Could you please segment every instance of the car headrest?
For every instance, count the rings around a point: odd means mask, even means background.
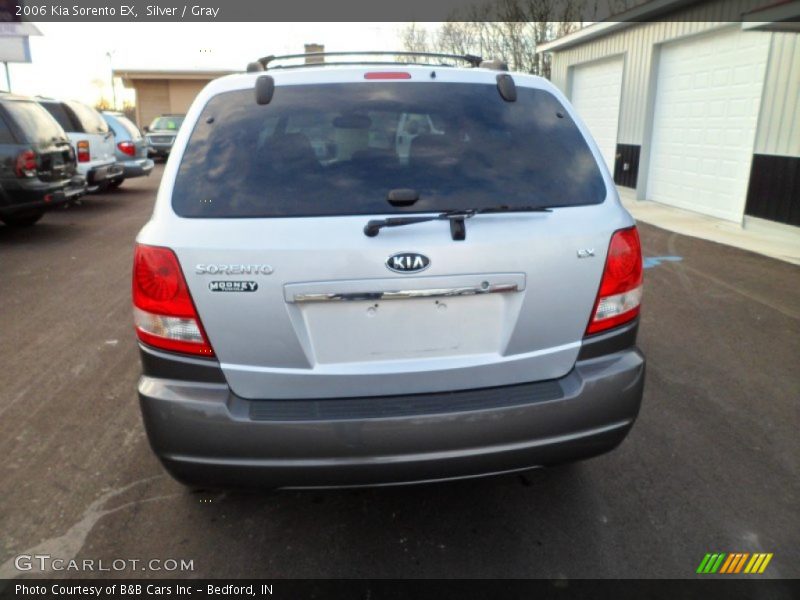
[[[277,173],[300,172],[306,172],[318,169],[320,165],[315,152],[309,140],[303,133],[291,133],[273,136],[268,138],[258,153],[258,162],[263,167],[269,167]]]
[[[412,166],[440,168],[452,167],[459,162],[460,146],[453,137],[443,134],[427,134],[417,136],[411,143],[409,159]]]

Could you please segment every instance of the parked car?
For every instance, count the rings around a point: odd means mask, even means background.
[[[86,192],[86,183],[84,178],[77,174],[75,155],[66,134],[56,121],[33,98],[7,93],[0,93],[0,219],[8,226],[28,226],[38,221],[48,209],[64,204],[76,199]]]
[[[86,178],[89,185],[89,193],[105,189],[110,185],[118,185],[124,177],[123,167],[115,160],[115,151],[114,136],[106,122],[96,109],[77,101],[61,101],[49,98],[37,97],[38,101],[58,122],[68,135],[77,156],[78,171]]]
[[[191,486],[335,487],[425,482],[513,472],[582,459],[609,451],[622,442],[638,416],[646,361],[635,345],[642,290],[642,255],[635,222],[623,206],[598,147],[564,95],[546,79],[461,57],[475,67],[364,64],[275,69],[228,76],[209,83],[193,102],[160,187],[152,217],[139,233],[134,255],[133,306],[143,370],[138,388],[145,427],[153,449],[172,476]],[[403,124],[415,120],[436,125],[410,140],[406,160]],[[388,121],[394,121],[394,141],[386,135]]]
[[[121,112],[104,111],[102,115],[112,132],[116,143],[115,157],[118,163],[123,166],[125,179],[148,176],[154,167],[154,161],[147,157],[148,152],[147,145],[138,127]],[[122,179],[112,183],[110,187],[116,187],[122,184]]]
[[[177,134],[185,118],[185,115],[163,115],[154,119],[149,126],[145,126],[146,139],[148,146],[148,155],[152,157],[162,158],[166,159],[170,153]]]

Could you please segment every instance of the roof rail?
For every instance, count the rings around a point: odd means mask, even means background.
[[[356,56],[400,56],[448,59],[465,61],[472,67],[479,67],[483,61],[482,57],[466,54],[462,55],[430,52],[400,51],[340,51],[338,52],[318,52],[267,56],[249,64],[247,68],[248,72],[267,70],[270,63],[277,61],[301,58],[308,59],[323,59],[327,57]],[[354,64],[370,64],[374,65],[381,64],[409,64],[396,61],[376,62],[366,63],[362,61],[342,62],[314,62],[295,65],[283,65],[271,67],[277,69]],[[440,62],[437,66],[452,66]]]

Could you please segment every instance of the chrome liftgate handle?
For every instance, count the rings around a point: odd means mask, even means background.
[[[426,289],[343,293],[295,293],[290,302],[298,303],[325,302],[370,301],[399,300],[403,299],[449,297],[478,295],[483,294],[517,292],[520,287],[515,283],[499,283],[497,284],[484,284],[477,286],[469,286]]]

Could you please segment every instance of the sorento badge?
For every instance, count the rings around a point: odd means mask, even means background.
[[[195,270],[195,274],[244,275],[269,275],[273,273],[273,269],[270,265],[262,264],[197,264]]]

